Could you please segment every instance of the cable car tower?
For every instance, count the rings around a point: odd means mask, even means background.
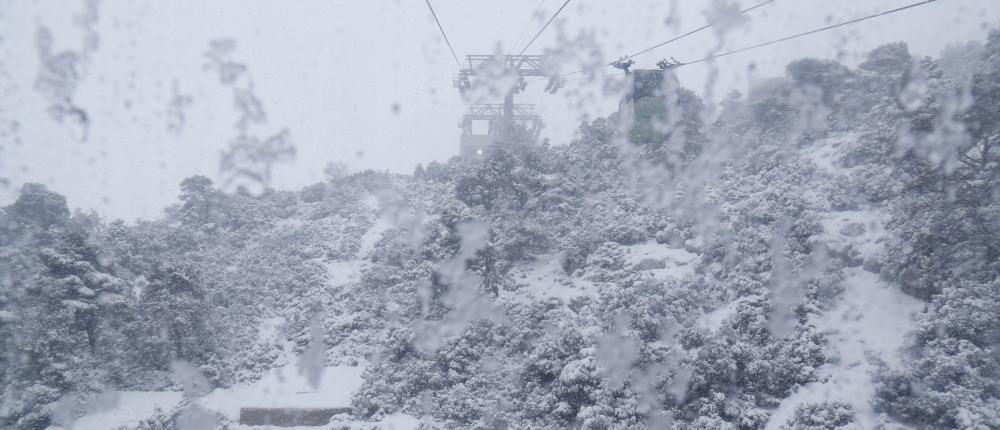
[[[530,132],[533,137],[537,137],[544,125],[539,115],[534,112],[534,104],[513,104],[509,106],[505,104],[475,104],[470,106],[459,125],[463,133],[469,135],[473,134],[473,121],[488,121],[488,135],[499,135],[500,120],[507,118],[512,122],[521,126]],[[510,111],[509,116],[505,111],[509,107]]]
[[[473,88],[475,78],[479,76],[516,76],[517,82],[506,93],[502,104],[476,104],[471,106],[459,124],[462,131],[460,146],[460,155],[467,160],[481,157],[486,147],[509,135],[514,126],[524,127],[536,138],[545,125],[532,104],[514,104],[515,95],[524,91],[527,86],[526,77],[541,77],[549,79],[545,91],[554,94],[563,84],[564,78],[546,73],[544,67],[545,55],[466,55],[465,63],[453,80],[453,85],[463,94]],[[473,121],[487,121],[489,130],[486,135],[473,133]]]
[[[472,106],[459,125],[462,130],[460,153],[467,159],[466,154],[471,154],[473,159],[482,156],[484,148],[502,137],[507,137],[516,124],[530,124],[530,129],[536,135],[543,126],[541,119],[534,111],[534,105],[514,105],[514,95],[525,90],[527,83],[524,77],[549,77],[545,90],[554,94],[566,80],[560,75],[546,73],[544,67],[545,55],[523,55],[572,0],[566,0],[516,55],[466,55],[464,64],[459,59],[430,0],[424,0],[459,70],[458,74],[452,82],[463,94],[474,87],[473,78],[484,75],[516,76],[518,82],[507,90],[502,105],[488,104]],[[472,134],[472,121],[489,121],[489,134],[483,135]],[[534,19],[533,17],[525,26],[522,35]]]

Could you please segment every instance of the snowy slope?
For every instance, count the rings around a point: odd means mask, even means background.
[[[501,292],[501,298],[521,303],[542,300],[548,298],[557,298],[567,301],[580,297],[598,298],[599,294],[597,286],[585,276],[572,276],[565,274],[562,265],[562,253],[538,255],[532,262],[518,264],[510,272],[518,286],[514,292]],[[636,270],[658,279],[679,279],[693,273],[699,256],[683,249],[677,249],[652,241],[644,243],[621,247],[625,254],[625,270]],[[647,268],[641,266],[652,261],[658,262],[660,268]]]
[[[830,310],[812,321],[821,331],[827,334],[830,361],[820,369],[819,380],[802,388],[782,402],[778,409],[774,411],[768,429],[776,429],[789,418],[797,405],[805,403],[832,401],[846,402],[854,406],[856,413],[856,421],[864,428],[872,428],[875,423],[876,415],[872,410],[871,401],[874,394],[873,373],[878,371],[879,361],[892,365],[898,365],[900,360],[900,350],[906,339],[906,335],[914,326],[913,316],[923,308],[919,301],[901,292],[898,287],[881,280],[878,275],[856,268],[850,268],[845,271],[847,276],[844,282],[845,291]]]
[[[819,369],[818,380],[801,388],[782,401],[772,413],[767,429],[779,429],[792,416],[796,407],[803,404],[836,401],[851,404],[856,412],[855,423],[859,428],[873,428],[878,418],[871,405],[875,391],[873,379],[881,364],[898,365],[901,359],[901,350],[909,334],[916,325],[915,316],[924,308],[920,301],[903,293],[898,285],[882,280],[879,275],[862,267],[864,261],[885,251],[885,223],[889,217],[884,207],[872,206],[847,211],[831,212],[822,217],[823,233],[816,238],[828,247],[833,257],[845,262],[843,286],[844,290],[827,311],[820,315],[813,315],[810,322],[826,335],[829,361]],[[822,170],[833,175],[850,173],[838,163],[840,144],[857,136],[844,134],[815,142],[802,153]]]
[[[178,405],[183,398],[183,393],[178,391],[156,392],[126,391],[113,392],[115,406],[106,410],[95,411],[80,418],[72,425],[72,430],[107,430],[125,426],[135,426],[140,422],[155,415],[158,409],[164,412],[168,412]]]
[[[855,407],[857,424],[870,429],[875,423],[876,415],[872,410],[871,401],[874,394],[873,373],[878,371],[879,361],[892,365],[898,365],[900,360],[900,350],[906,339],[906,335],[914,326],[913,316],[923,308],[919,301],[901,292],[898,287],[881,280],[877,275],[855,268],[846,269],[845,291],[830,310],[812,321],[828,337],[830,362],[820,369],[819,380],[802,388],[782,402],[774,412],[768,429],[776,429],[789,418],[797,405],[805,403],[832,401],[847,402]]]
[[[504,291],[500,294],[501,299],[524,303],[542,300],[546,298],[559,298],[567,301],[577,297],[588,297],[596,300],[598,294],[595,286],[590,281],[576,277],[566,276],[561,264],[562,254],[546,254],[537,257],[534,261],[518,265],[511,270],[511,274],[518,286],[516,290],[511,292]]]
[[[378,198],[374,196],[368,196],[365,200],[365,205],[378,215],[374,225],[365,232],[361,239],[361,244],[356,258],[364,258],[370,253],[381,238],[384,232],[392,227],[392,222],[382,213],[382,205]]]
[[[327,408],[350,407],[352,394],[361,386],[364,365],[326,367],[322,373],[319,388],[313,389],[294,364],[297,360],[289,358],[288,365],[270,370],[259,380],[213,391],[203,397],[195,399],[193,403],[208,411],[218,413],[234,423],[238,422],[240,409],[246,407],[283,408]],[[153,417],[157,412],[170,413],[185,398],[181,391],[124,391],[114,393],[118,400],[112,408],[87,414],[75,422],[72,428],[76,430],[105,430],[134,426],[146,419]],[[353,259],[324,261],[328,274],[328,286],[333,287],[344,287],[359,282],[366,256],[381,237],[383,232],[391,228],[389,221],[382,216],[362,236],[360,250]],[[391,416],[379,425],[386,429],[393,428],[403,430],[415,428],[415,419],[407,416]],[[277,335],[278,326],[283,322],[283,318],[273,317],[264,321],[260,336],[267,341]],[[370,198],[364,203],[375,212],[379,211],[378,199]],[[294,220],[285,223],[290,225],[295,224]]]

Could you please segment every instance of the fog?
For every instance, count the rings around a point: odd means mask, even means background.
[[[457,124],[464,102],[450,83],[455,68],[424,4],[417,2],[254,2],[151,2],[101,1],[95,29],[100,39],[74,97],[93,122],[86,142],[75,139],[43,113],[46,105],[32,87],[39,68],[34,36],[40,25],[52,30],[58,49],[79,47],[83,34],[72,18],[84,9],[82,2],[9,2],[0,17],[4,96],[0,106],[5,123],[18,123],[17,139],[10,135],[2,161],[10,181],[4,200],[10,200],[21,182],[40,181],[68,194],[72,205],[127,219],[155,217],[175,196],[179,179],[196,173],[216,175],[219,155],[230,136],[234,112],[223,88],[203,69],[209,40],[229,37],[239,44],[234,57],[245,63],[253,75],[257,91],[268,110],[268,125],[288,128],[299,153],[295,161],[276,172],[274,187],[292,190],[322,178],[322,168],[330,161],[341,161],[354,168],[410,172],[417,163],[445,160],[457,153]],[[914,53],[931,55],[949,44],[982,37],[990,24],[1000,20],[1000,10],[988,0],[951,0],[881,20],[876,24],[851,27],[721,59],[716,94],[745,89],[751,79],[780,74],[786,62],[804,55],[855,62],[859,54],[887,41],[906,40]],[[531,52],[543,52],[561,35],[596,34],[601,55],[609,61],[704,24],[706,2],[613,3],[575,3],[534,46]],[[559,4],[549,1],[536,13],[534,0],[490,3],[443,1],[436,7],[460,54],[509,52],[520,29],[538,12],[547,17]],[[815,1],[772,4],[749,15],[749,24],[726,38],[725,48],[736,48],[896,6],[898,1]],[[542,134],[558,145],[571,139],[580,118],[602,115],[616,107],[617,95],[602,93],[601,102],[582,107],[564,95],[544,95],[538,83],[517,101],[536,104],[548,126]],[[662,57],[699,58],[716,42],[709,31],[640,57],[637,67],[650,67]],[[169,104],[175,93],[191,98],[177,133],[168,132]],[[681,70],[681,84],[704,94],[706,64]],[[597,85],[586,80],[567,83],[571,86]],[[544,21],[536,17],[528,28],[533,31]]]
[[[290,426],[331,430],[556,429],[948,430],[1000,428],[1000,5],[996,0],[742,0],[668,1],[524,0],[493,2],[448,0],[378,1],[169,1],[88,0],[23,2],[0,0],[0,430],[218,430]],[[476,106],[505,100],[535,106],[538,118],[519,108],[480,110],[471,131],[466,127]],[[495,60],[522,52],[539,55],[526,67]]]
[[[46,103],[33,87],[40,66],[34,37],[39,26],[52,30],[56,49],[77,49],[83,44],[83,32],[73,19],[85,9],[82,1],[6,2],[0,15],[0,42],[3,92],[0,114],[7,127],[16,123],[18,132],[8,135],[1,161],[9,181],[2,201],[11,201],[22,182],[42,182],[67,194],[72,205],[128,220],[155,217],[176,198],[178,181],[195,173],[217,176],[220,153],[233,135],[234,110],[225,89],[205,67],[205,53],[211,39],[228,38],[238,43],[233,58],[248,65],[272,129],[287,128],[299,153],[294,162],[277,168],[273,187],[292,190],[323,178],[322,168],[331,160],[346,163],[353,170],[373,169],[409,173],[418,162],[443,161],[457,154],[458,123],[465,103],[450,83],[456,68],[423,2],[282,1],[142,2],[105,0],[98,3],[98,47],[90,56],[72,99],[90,115],[90,135],[82,142],[45,114]],[[787,61],[804,56],[840,59],[849,64],[878,44],[904,39],[916,54],[933,55],[949,44],[983,37],[990,24],[1000,21],[1000,9],[990,0],[948,0],[879,20],[874,24],[849,27],[721,59],[715,89],[716,99],[730,90],[744,91],[751,80],[780,74]],[[705,24],[706,1],[573,3],[528,52],[542,53],[560,37],[594,34],[600,56],[610,61]],[[503,53],[517,49],[512,44],[530,19],[529,36],[559,4],[547,1],[539,11],[535,0],[486,3],[445,0],[436,6],[459,55]],[[901,5],[901,1],[781,1],[748,14],[748,23],[725,38],[724,48],[737,48]],[[547,125],[542,135],[559,145],[571,139],[581,118],[605,115],[616,108],[618,95],[589,80],[567,82],[567,89],[593,94],[595,102],[581,106],[575,92],[545,95],[542,83],[533,85],[516,101],[536,104]],[[660,57],[701,58],[717,41],[708,30],[638,58],[637,68],[651,68]],[[681,84],[705,94],[706,63],[680,70]],[[169,132],[170,102],[176,95],[189,98],[176,133]]]

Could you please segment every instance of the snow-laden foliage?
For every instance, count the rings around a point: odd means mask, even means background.
[[[581,125],[577,139],[564,145],[531,142],[527,133],[512,133],[475,164],[457,159],[418,167],[412,176],[375,173],[337,174],[297,192],[225,193],[206,177],[194,176],[180,183],[180,201],[160,219],[131,225],[69,210],[63,197],[41,185],[26,184],[18,201],[0,211],[0,372],[4,426],[32,430],[66,422],[112,389],[154,390],[226,387],[259,378],[269,369],[293,363],[315,384],[328,364],[365,366],[364,382],[353,396],[353,419],[375,421],[402,412],[419,418],[425,428],[735,429],[1000,428],[1000,146],[1000,32],[993,32],[970,68],[952,50],[945,62],[911,56],[903,43],[878,47],[856,69],[828,60],[804,59],[788,64],[785,76],[758,83],[747,95],[730,94],[716,110],[667,75],[660,95],[623,104],[622,112]],[[918,314],[879,315],[906,327],[889,342],[856,305],[876,298],[880,287],[904,293],[924,309]],[[141,429],[176,428],[181,421],[230,425],[197,404],[202,391],[139,425]],[[238,64],[217,55],[215,65],[223,82],[242,73]]]

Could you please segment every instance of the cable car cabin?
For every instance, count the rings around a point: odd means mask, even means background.
[[[472,162],[476,162],[483,159],[489,147],[496,142],[497,136],[492,135],[462,134],[460,137],[460,147],[459,156],[463,161]]]
[[[662,90],[664,78],[664,71],[659,69],[643,70],[634,70],[629,73],[629,78],[632,84],[630,90],[626,93],[625,98],[633,101],[644,98],[654,96],[662,96]]]
[[[662,141],[665,137],[655,128],[656,121],[662,121],[666,116],[666,98],[664,94],[665,88],[677,87],[676,77],[673,72],[656,69],[652,70],[633,70],[628,74],[629,86],[619,105],[619,115],[624,124],[630,124],[627,134],[630,141],[634,143],[648,143]],[[672,81],[664,84],[668,78]]]

